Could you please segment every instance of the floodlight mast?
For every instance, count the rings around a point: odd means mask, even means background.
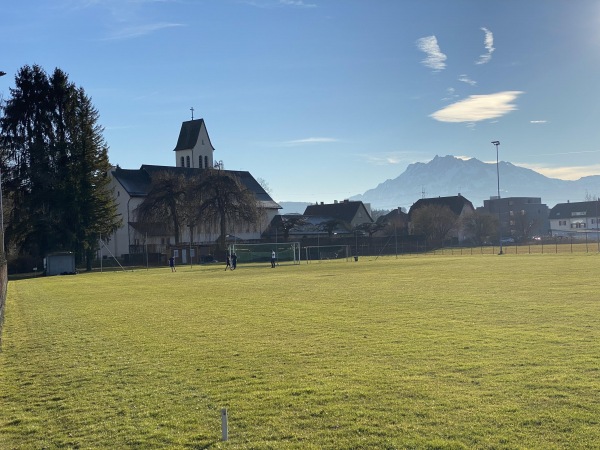
[[[500,196],[500,188],[499,165],[499,153],[498,148],[500,144],[500,141],[496,140],[491,142],[496,148],[497,160],[497,185],[498,217],[499,221],[498,223],[499,245],[499,255],[503,255],[502,240],[502,233],[501,216],[500,209],[501,205]]]

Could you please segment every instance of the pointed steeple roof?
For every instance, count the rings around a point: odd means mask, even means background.
[[[204,126],[206,130],[206,127],[203,119],[197,119],[183,122],[181,128],[177,144],[173,151],[186,150],[194,148],[198,140],[199,135],[202,128]],[[209,141],[209,143],[213,151],[215,150],[210,141],[210,137],[208,137],[208,133],[209,132],[205,131]]]

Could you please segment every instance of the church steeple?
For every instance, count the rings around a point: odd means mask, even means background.
[[[203,119],[191,119],[193,120],[183,122],[181,128],[177,144],[174,150],[176,155],[175,165],[179,167],[199,168],[201,169],[208,168],[212,168],[214,164],[213,157],[214,148],[211,143],[209,136],[207,132],[205,123]],[[190,108],[193,117],[194,107]]]

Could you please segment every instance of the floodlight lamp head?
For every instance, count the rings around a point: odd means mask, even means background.
[[[498,146],[499,144],[500,146],[500,142],[498,141],[492,141],[491,143],[494,145]]]

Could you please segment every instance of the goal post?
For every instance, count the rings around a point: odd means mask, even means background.
[[[228,250],[228,254],[236,253],[238,262],[243,263],[271,262],[272,251],[275,251],[277,264],[286,263],[290,263],[295,265],[300,264],[301,255],[299,242],[284,242],[282,243],[238,243],[229,245]]]
[[[349,260],[349,245],[342,244],[344,245],[334,245],[312,246],[308,246],[304,248],[305,252],[305,259],[307,263],[314,261],[341,260],[342,259]]]

